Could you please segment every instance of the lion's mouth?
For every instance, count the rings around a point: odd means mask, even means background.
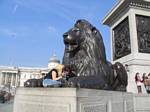
[[[77,43],[73,43],[71,44],[66,42],[65,44],[65,48],[67,52],[71,52],[76,50],[78,48],[78,44]]]
[[[65,48],[67,52],[71,52],[75,51],[78,47],[79,45],[78,44],[78,40],[75,40],[77,39],[71,36],[67,35],[65,37],[64,35],[64,40]]]

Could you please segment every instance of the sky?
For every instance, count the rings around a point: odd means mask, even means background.
[[[62,35],[72,27],[78,19],[86,19],[99,30],[102,35],[105,46],[106,54],[109,61],[111,53],[110,46],[110,31],[109,27],[102,24],[102,20],[117,2],[119,0],[0,0],[0,66],[12,66],[47,67],[48,62],[51,56],[55,53],[60,60],[62,61],[64,50],[63,36]]]

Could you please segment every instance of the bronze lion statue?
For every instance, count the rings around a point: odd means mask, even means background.
[[[63,35],[65,47],[64,55],[63,60],[63,64],[66,66],[70,66],[70,69],[71,67],[73,73],[77,75],[68,79],[68,84],[69,84],[74,87],[88,88],[95,89],[113,90],[126,91],[127,81],[127,75],[126,71],[124,67],[121,63],[117,62],[117,63],[113,65],[109,62],[108,62],[106,58],[105,49],[102,37],[99,31],[92,25],[87,21],[85,20],[78,20],[75,24],[73,28],[72,28]]]

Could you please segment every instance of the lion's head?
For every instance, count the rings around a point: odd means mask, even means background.
[[[85,20],[78,20],[75,24],[73,28],[71,28],[68,32],[64,33],[63,38],[64,36],[65,52],[72,53],[78,52],[79,49],[83,49],[88,50],[87,54],[88,53],[90,52],[89,56],[92,55],[90,56],[94,55],[97,57],[101,60],[106,61],[105,50],[102,37],[99,31],[87,21]],[[95,50],[95,52],[92,51]]]

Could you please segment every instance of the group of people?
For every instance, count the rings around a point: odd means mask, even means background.
[[[44,76],[43,82],[43,86],[45,87],[52,86],[56,86],[54,87],[59,86],[60,86],[64,83],[70,78],[75,76],[76,75],[72,72],[71,67],[67,66],[60,65],[62,66],[60,68],[59,66],[59,71],[57,67],[50,70],[46,75],[47,76]]]
[[[68,81],[69,78],[74,77],[75,77],[75,74],[72,72],[71,67],[67,66],[65,66],[61,65],[61,68],[60,66],[58,71],[58,68],[55,68],[51,69],[46,75],[45,77],[44,75],[43,81],[43,83],[42,81],[44,87],[53,86],[60,86],[66,82],[64,81]],[[145,73],[143,73],[142,78],[139,72],[137,72],[135,76],[135,80],[137,87],[138,93],[150,93],[150,72],[148,75]]]
[[[143,73],[142,77],[141,77],[139,72],[137,72],[135,76],[135,80],[137,87],[138,93],[150,93],[150,72],[147,76],[146,73]]]

